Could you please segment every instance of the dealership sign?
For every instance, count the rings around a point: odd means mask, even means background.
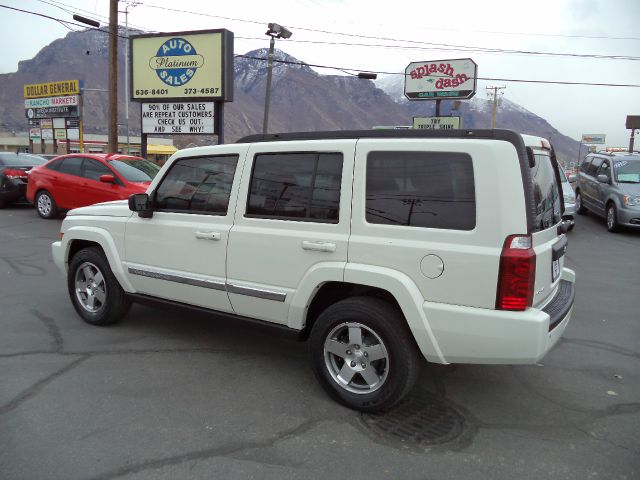
[[[415,62],[408,65],[405,70],[405,96],[411,100],[467,99],[473,97],[476,91],[477,65],[472,59],[465,59],[442,60]]]
[[[217,30],[139,35],[131,38],[131,76],[132,80],[131,95],[133,100],[153,100],[208,99],[222,101],[231,101],[233,97],[233,33],[225,29]]]
[[[461,118],[458,116],[451,116],[447,117],[413,117],[413,128],[416,129],[442,130],[453,129],[459,129],[461,124]]]
[[[41,108],[57,106],[75,106],[79,105],[79,95],[69,95],[71,96],[48,97],[33,99],[25,99],[25,108]]]
[[[214,102],[179,102],[177,103],[142,103],[142,133],[191,134],[215,134],[214,113]]]
[[[606,135],[604,134],[584,134],[583,133],[581,142],[584,144],[606,144],[605,139]]]

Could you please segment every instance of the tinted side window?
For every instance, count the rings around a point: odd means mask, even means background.
[[[108,174],[113,175],[113,172],[109,168],[97,161],[90,159],[84,159],[84,172],[83,176],[89,179],[99,181],[99,177],[102,175],[106,175]]]
[[[580,171],[586,173],[588,170],[592,160],[592,157],[586,157],[583,161],[580,167]]]
[[[260,154],[255,157],[246,216],[338,223],[339,215],[340,189],[342,173],[343,156],[339,153],[281,153],[277,154]]]
[[[476,223],[475,187],[472,160],[468,154],[449,152],[371,152],[367,157],[366,200],[366,220],[370,223],[445,229],[472,230]]]
[[[534,201],[536,212],[536,216],[534,220],[536,231],[544,230],[558,223],[561,219],[560,187],[557,183],[554,168],[548,155],[535,154],[535,166],[530,169],[531,173],[534,196]]]
[[[586,173],[591,176],[595,176],[597,171],[603,160],[602,158],[595,157],[589,166]]]
[[[46,167],[48,169],[56,171],[59,171],[61,167],[64,160],[55,160],[57,161],[52,161],[47,164]]]
[[[597,175],[605,175],[610,178],[610,166],[609,161],[605,160],[601,165],[597,172]]]
[[[155,194],[155,207],[160,209],[193,213],[205,213],[225,215],[227,211],[231,189],[238,159],[237,155],[202,157],[181,159],[175,162],[158,187]]]
[[[78,176],[81,176],[81,167],[83,159],[80,157],[73,157],[69,158],[65,158],[62,162],[62,164],[58,171],[62,173]]]

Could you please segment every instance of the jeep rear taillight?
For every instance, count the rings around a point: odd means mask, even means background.
[[[500,310],[521,311],[532,305],[535,280],[536,256],[532,246],[531,235],[511,235],[506,239],[501,253],[496,298],[496,309]]]

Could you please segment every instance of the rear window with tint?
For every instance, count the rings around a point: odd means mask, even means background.
[[[15,166],[33,166],[45,164],[47,160],[43,158],[36,155],[23,154],[9,153],[0,153],[0,165]]]
[[[368,223],[443,229],[472,230],[476,224],[476,213],[475,190],[472,160],[468,154],[452,152],[411,152],[382,151],[369,153],[367,159],[366,200],[366,219]]]
[[[548,228],[558,223],[561,219],[560,189],[557,182],[554,169],[549,156],[544,154],[535,154],[535,166],[530,168],[534,197],[535,214],[534,225],[534,231],[540,231]]]

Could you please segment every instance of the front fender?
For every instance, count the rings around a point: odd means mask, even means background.
[[[106,257],[110,267],[114,275],[124,290],[129,293],[135,293],[136,290],[130,282],[124,270],[121,258],[120,258],[116,243],[110,233],[105,229],[97,227],[85,226],[73,226],[65,231],[63,241],[61,245],[64,255],[65,272],[68,272],[69,256],[71,243],[75,240],[89,241],[100,245]]]

